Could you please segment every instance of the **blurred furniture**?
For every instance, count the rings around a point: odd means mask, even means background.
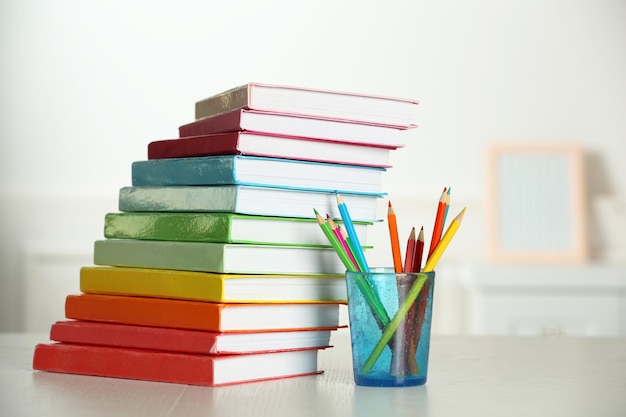
[[[467,268],[462,281],[466,294],[467,329],[469,334],[478,335],[534,335],[601,336],[626,336],[626,265],[615,265],[600,263],[590,263],[579,265],[552,265],[536,264],[512,265],[477,264]]]

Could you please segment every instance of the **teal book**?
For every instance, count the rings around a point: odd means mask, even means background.
[[[104,236],[110,239],[125,239],[235,243],[251,243],[281,245],[314,246],[330,247],[328,240],[315,219],[257,216],[228,213],[186,213],[164,212],[123,212],[121,213],[109,213],[105,215]],[[364,245],[367,241],[368,223],[359,222],[354,224],[359,240]],[[336,220],[337,224],[342,225],[341,220]]]
[[[342,218],[337,206],[337,195],[333,192],[324,192],[256,186],[223,185],[221,186],[175,186],[153,187],[122,187],[119,192],[119,210],[125,212],[225,212],[254,215],[288,217],[315,218],[313,208],[324,215],[328,214],[333,218]],[[353,221],[375,222],[380,220],[377,215],[377,208],[380,196],[373,194],[361,194],[347,193],[341,195],[349,210]]]
[[[157,241],[124,239],[97,240],[94,245],[94,261],[95,265],[146,268],[223,273],[280,274],[345,274],[345,268],[333,248],[222,243]]]
[[[318,191],[368,193],[384,194],[382,190],[382,179],[385,168],[332,163],[306,161],[276,158],[235,155],[161,159],[137,161],[132,163],[132,186],[190,186],[213,185],[253,185],[283,188],[295,188]]]

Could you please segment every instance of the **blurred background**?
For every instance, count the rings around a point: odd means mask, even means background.
[[[117,190],[130,184],[130,162],[146,158],[149,141],[176,138],[178,126],[193,121],[195,101],[251,81],[394,96],[420,100],[419,127],[404,133],[406,146],[392,153],[393,167],[385,175],[385,188],[397,214],[402,240],[413,226],[431,228],[442,187],[452,186],[451,214],[468,207],[463,224],[438,267],[433,333],[440,334],[489,334],[610,336],[626,334],[626,4],[623,0],[433,1],[321,1],[305,3],[286,1],[134,1],[26,0],[0,3],[0,331],[48,331],[51,323],[62,318],[65,295],[78,292],[79,267],[92,264],[93,241],[102,238],[105,213],[117,211]],[[584,208],[588,256],[581,262],[497,262],[488,256],[486,234],[492,220],[487,152],[492,144],[568,144],[584,150]],[[370,233],[370,264],[391,265],[386,224],[377,224]]]

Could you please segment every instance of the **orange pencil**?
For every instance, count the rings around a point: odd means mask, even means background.
[[[444,219],[446,211],[446,207],[449,202],[450,198],[449,194],[447,194],[447,188],[444,187],[444,189],[439,200],[438,206],[437,210],[430,244],[430,248],[428,254],[429,258],[439,242],[441,238],[443,231],[443,227]]]
[[[409,237],[407,241],[405,262],[404,265],[404,273],[409,273],[414,271],[414,264],[416,252],[415,249],[416,243],[416,239],[415,226],[411,230]]]
[[[390,236],[392,253],[394,265],[395,273],[402,273],[403,269],[402,267],[402,263],[398,233],[397,225],[396,216],[390,201],[389,200],[388,207],[388,224]]]

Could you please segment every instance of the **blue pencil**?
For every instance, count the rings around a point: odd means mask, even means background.
[[[358,264],[363,265],[362,272],[368,272],[370,271],[364,254],[348,210],[346,205],[341,196],[337,193],[337,200],[338,208],[344,224],[347,233],[354,247],[356,254],[361,262]]]

